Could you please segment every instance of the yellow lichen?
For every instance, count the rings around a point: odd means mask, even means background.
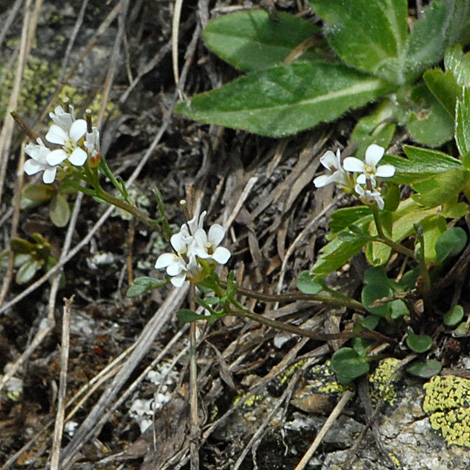
[[[449,445],[454,445],[470,447],[470,380],[455,376],[450,375],[448,376],[435,376],[428,382],[424,385],[425,395],[423,403],[423,410],[427,413],[432,413],[429,418],[432,429],[439,431]]]
[[[396,391],[394,385],[399,379],[400,375],[398,374],[393,378],[390,384],[387,384],[395,371],[400,361],[394,358],[386,358],[379,362],[379,364],[373,374],[370,375],[369,380],[371,387],[371,397],[372,401],[376,402],[382,399],[390,404],[393,404],[396,398]]]

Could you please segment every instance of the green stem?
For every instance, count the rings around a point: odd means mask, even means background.
[[[385,235],[381,224],[378,210],[376,206],[370,206],[374,217],[375,224],[377,229],[378,237],[374,240],[383,243],[390,247],[394,250],[405,255],[405,256],[409,257],[413,259],[415,258],[413,251],[405,247],[400,244],[395,242]]]
[[[346,340],[354,337],[358,337],[372,339],[383,342],[391,343],[396,343],[396,341],[377,332],[373,331],[363,331],[359,333],[347,332],[332,334],[317,333],[313,331],[307,330],[288,324],[271,319],[244,309],[242,310],[229,310],[227,314],[241,318],[247,318],[256,322],[275,329],[321,341],[325,341],[342,339]]]
[[[414,226],[417,238],[419,244],[419,248],[417,251],[417,259],[420,271],[421,276],[423,281],[423,292],[428,293],[431,289],[431,281],[429,272],[426,265],[425,256],[425,245],[423,231],[421,225],[415,224]]]
[[[331,295],[311,294],[307,294],[295,292],[291,292],[283,294],[267,294],[255,292],[239,287],[237,287],[237,294],[255,299],[270,302],[290,302],[303,300],[310,301],[314,301],[354,309],[361,311],[365,311],[364,306],[359,302],[342,294],[335,293],[335,296]],[[220,281],[220,285],[225,288],[226,284]]]
[[[122,200],[108,193],[99,186],[98,188],[95,188],[95,196],[116,207],[123,209],[131,214],[139,220],[143,222],[148,226],[153,227],[159,221],[149,218],[144,212]]]

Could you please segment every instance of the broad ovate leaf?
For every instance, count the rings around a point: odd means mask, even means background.
[[[296,48],[311,38],[318,31],[318,27],[303,19],[289,14],[278,12],[276,21],[271,20],[267,11],[263,10],[256,10],[245,12],[239,12],[217,18],[210,21],[205,30],[203,36],[207,47],[221,58],[240,70],[247,71],[262,70],[283,62],[292,52]],[[305,53],[301,55],[302,60],[319,58],[308,49]]]
[[[393,87],[382,80],[369,76],[340,64],[317,62],[304,62],[277,66],[266,70],[255,72],[240,78],[218,89],[198,95],[178,105],[177,112],[193,119],[237,129],[242,129],[256,134],[274,137],[281,137],[294,134],[323,122],[333,121],[349,109],[360,107],[390,91]]]
[[[325,34],[328,41],[342,59],[348,64],[354,67],[371,73],[395,84],[401,84],[405,81],[402,72],[403,54],[406,50],[408,2],[404,0],[378,0],[374,1],[366,0],[335,1],[329,0],[309,0],[312,9],[326,21]]]

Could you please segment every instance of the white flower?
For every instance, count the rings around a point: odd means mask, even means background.
[[[49,184],[53,183],[55,179],[57,171],[57,165],[51,165],[47,162],[47,158],[51,151],[44,144],[42,140],[38,137],[37,144],[29,143],[25,148],[25,153],[31,157],[31,159],[26,161],[24,165],[24,170],[26,174],[33,175],[41,171],[44,171],[42,179],[44,183]]]
[[[198,216],[194,217],[186,223],[181,226],[181,231],[183,235],[183,238],[188,245],[193,242],[195,233],[199,230],[202,229],[203,225],[204,219],[208,211],[204,211]]]
[[[365,153],[365,161],[362,161],[354,157],[349,157],[345,159],[343,165],[346,170],[352,172],[359,172],[362,174],[357,177],[357,183],[362,184],[366,184],[367,180],[370,180],[373,189],[376,187],[376,177],[384,178],[391,177],[395,174],[395,166],[388,164],[377,166],[385,153],[385,149],[375,144],[371,144],[367,149]]]
[[[195,217],[182,226],[180,231],[171,237],[170,242],[174,250],[174,253],[164,253],[159,256],[155,265],[155,269],[166,269],[167,274],[171,277],[171,283],[176,287],[181,287],[187,278],[197,283],[202,280],[205,275],[205,271],[200,263],[201,259],[211,259],[220,264],[226,264],[231,255],[230,250],[219,246],[225,235],[225,232],[222,226],[215,224],[211,227],[208,235],[202,227],[206,212],[203,212],[199,217]]]
[[[372,190],[363,188],[360,184],[355,185],[355,190],[362,202],[369,204],[376,203],[381,211],[384,207],[384,200],[382,199],[380,191],[374,189]]]
[[[80,119],[72,122],[70,129],[66,131],[63,126],[56,124],[52,125],[45,137],[49,142],[63,146],[62,148],[51,151],[47,158],[48,165],[58,165],[67,159],[75,166],[83,166],[87,159],[87,152],[78,146],[79,141],[83,138],[87,130],[86,120]]]
[[[220,264],[226,264],[232,254],[230,252],[227,248],[219,246],[225,235],[225,232],[222,226],[218,224],[215,224],[210,227],[208,235],[202,228],[197,230],[194,236],[196,244],[195,249],[197,256],[202,259],[212,259]]]
[[[186,243],[184,233],[181,231],[172,236],[170,242],[174,250],[174,253],[164,253],[159,256],[155,265],[156,270],[165,268],[168,275],[172,278],[171,283],[176,287],[181,287],[185,281],[187,277],[196,279],[201,271],[201,269],[197,262],[194,252],[190,251],[191,244]]]
[[[344,169],[341,164],[341,156],[340,151],[338,148],[336,155],[331,151],[327,151],[320,159],[320,163],[326,168],[333,173],[329,175],[323,175],[316,177],[313,181],[314,185],[318,188],[323,187],[331,183],[335,183],[341,186],[346,188],[351,186],[351,180],[348,173]]]
[[[50,118],[52,119],[54,123],[63,129],[64,131],[69,132],[73,122],[75,121],[74,110],[73,106],[69,106],[70,112],[66,112],[61,106],[56,107],[54,112],[49,113]]]

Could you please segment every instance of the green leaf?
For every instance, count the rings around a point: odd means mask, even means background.
[[[365,374],[369,371],[369,364],[367,360],[364,356],[359,355],[356,351],[351,348],[341,348],[332,355],[331,362],[331,366],[334,372],[338,375],[338,379],[343,383],[351,381]]]
[[[424,84],[420,83],[413,89],[411,97],[418,109],[409,113],[407,124],[408,131],[413,139],[422,144],[432,147],[437,147],[452,139],[454,132],[454,120],[449,115],[447,111],[428,89]]]
[[[425,263],[431,263],[437,261],[436,243],[440,236],[447,231],[445,218],[439,214],[437,214],[427,218],[421,222],[421,226],[423,230],[423,234],[425,251]]]
[[[385,163],[389,163],[395,166],[396,170],[395,176],[391,180],[396,183],[401,184],[411,184],[417,181],[424,180],[432,176],[451,170],[463,169],[461,162],[457,159],[439,151],[413,146],[405,145],[403,148],[408,159],[400,157],[385,155],[382,161]]]
[[[38,202],[40,203],[45,202],[50,200],[54,194],[55,190],[54,186],[46,184],[40,183],[32,183],[24,187],[22,192],[22,196],[32,201]]]
[[[371,214],[371,209],[367,206],[357,206],[353,207],[349,207],[336,210],[331,216],[330,220],[328,225],[333,233],[339,232],[346,229],[360,219],[366,216]]]
[[[466,87],[464,87],[462,93],[462,97],[457,100],[456,110],[455,133],[455,139],[465,168],[470,168],[470,125],[469,127],[470,119],[470,90]]]
[[[54,225],[58,227],[65,227],[70,219],[71,213],[69,205],[65,196],[57,192],[52,199],[49,208],[49,212],[51,220]]]
[[[395,132],[397,124],[395,115],[397,104],[388,99],[386,99],[376,107],[372,113],[364,117],[358,121],[350,137],[350,141],[357,144],[356,155],[364,155],[367,148],[374,143],[388,149]]]
[[[406,71],[408,76],[411,80],[416,78],[429,66],[440,61],[443,57],[447,47],[452,45],[461,39],[468,29],[470,24],[470,17],[469,13],[470,9],[469,0],[455,0],[451,1],[434,1],[425,10],[425,14],[414,24],[412,33],[409,37],[408,46],[408,52],[406,56]]]
[[[126,294],[127,297],[136,297],[141,295],[144,293],[167,284],[167,280],[161,280],[149,277],[142,276],[144,277],[139,277],[135,279],[133,283],[129,288]]]
[[[394,300],[391,304],[391,319],[396,320],[410,315],[409,309],[404,301],[400,299],[396,300]]]
[[[365,238],[357,238],[351,241],[344,241],[338,238],[337,238],[332,241],[322,248],[321,255],[313,267],[311,272],[315,275],[324,276],[343,266],[347,261],[361,250],[369,241]],[[355,223],[360,227],[362,227],[369,224],[374,216],[368,215]]]
[[[180,321],[184,323],[189,323],[203,319],[207,319],[207,317],[203,315],[200,315],[193,311],[188,309],[182,309],[177,312],[177,316]]]
[[[429,378],[440,373],[442,369],[442,366],[440,362],[434,359],[423,362],[415,362],[408,367],[407,370],[410,374],[423,378]]]
[[[461,87],[459,86],[455,77],[450,71],[444,72],[440,69],[432,69],[434,70],[429,70],[424,73],[423,78],[428,88],[446,110],[451,118],[455,120],[456,106],[457,98],[461,95]]]
[[[444,63],[446,70],[451,71],[457,82],[461,86],[465,86],[470,85],[470,54],[468,53],[464,54],[462,48],[462,44],[455,44],[455,45],[447,49],[444,58]]]
[[[468,180],[468,170],[452,170],[434,176],[430,178],[412,184],[412,188],[420,194],[413,197],[417,200],[417,201],[425,207],[434,207],[443,204],[451,199],[463,189]]]
[[[18,238],[12,238],[11,241],[11,249],[12,249],[14,253],[32,253],[35,249],[35,245],[30,242],[24,239]]]
[[[18,270],[15,279],[18,284],[25,284],[31,281],[34,277],[41,266],[41,263],[37,260],[33,259],[28,262],[24,263]]]
[[[369,313],[382,317],[386,317],[391,311],[391,301],[387,301],[381,305],[375,306],[371,306],[374,302],[379,301],[384,298],[392,297],[393,291],[388,285],[380,284],[373,284],[371,285],[366,285],[363,289],[361,295],[361,301],[364,306]]]
[[[211,20],[204,31],[203,36],[207,47],[221,58],[240,70],[247,71],[262,70],[283,62],[295,48],[312,37],[320,29],[303,19],[289,14],[277,12],[278,21],[272,21],[265,9],[245,12],[238,12]],[[304,60],[319,58],[310,50],[308,50],[300,57]]]
[[[297,287],[301,292],[314,295],[324,290],[325,285],[323,281],[316,280],[316,277],[309,272],[305,271],[300,274],[297,279]]]
[[[373,315],[369,315],[363,319],[362,322],[362,326],[370,330],[374,330],[377,326],[379,324],[380,318],[379,316]]]
[[[386,268],[383,265],[378,267],[372,267],[367,269],[364,274],[363,283],[366,285],[390,285],[392,282],[387,276]]]
[[[427,335],[416,335],[411,328],[408,328],[408,332],[406,341],[409,348],[413,351],[417,353],[423,353],[427,351],[431,348],[433,342],[432,338]]]
[[[351,108],[357,108],[391,91],[392,87],[379,79],[368,76],[339,64],[330,64],[318,62],[307,62],[279,66],[263,71],[255,72],[240,78],[216,90],[201,94],[178,105],[176,112],[194,119],[238,129],[243,129],[256,134],[274,137],[281,137],[294,134],[323,122],[333,121]]]
[[[449,258],[457,256],[465,247],[467,243],[467,234],[462,228],[458,227],[454,227],[445,231],[438,239],[435,246],[437,257],[437,262],[442,263]]]
[[[321,0],[309,0],[312,9],[326,21],[325,36],[340,57],[348,64],[358,69],[370,72],[393,83],[400,84],[404,82],[402,71],[402,56],[405,51],[407,35],[407,26],[408,2],[404,0],[387,0],[375,1],[365,0],[343,1]]]
[[[443,320],[445,325],[451,327],[457,326],[462,320],[464,316],[464,310],[462,306],[460,305],[455,305],[451,310],[444,315]]]

